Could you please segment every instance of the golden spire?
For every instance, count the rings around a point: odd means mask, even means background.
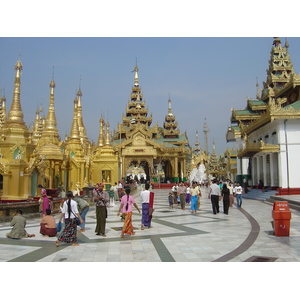
[[[102,115],[99,121],[100,123],[100,131],[98,139],[98,146],[100,146],[100,147],[104,146],[104,125],[105,123],[102,117]]]
[[[133,71],[135,73],[134,76],[134,86],[137,87],[139,86],[138,72],[139,70],[137,65],[137,61],[136,60],[136,65]]]
[[[21,108],[20,97],[21,74],[22,68],[22,64],[20,60],[20,55],[15,67],[16,72],[14,86],[14,90],[12,102],[10,110],[8,113],[7,123],[8,121],[8,127],[19,127],[20,125],[22,126],[24,130],[26,127],[25,123],[23,119],[23,113]]]
[[[172,113],[172,109],[170,96],[169,95],[168,104],[168,115],[170,116],[174,115]]]
[[[52,74],[52,79],[49,86],[50,88],[50,101],[49,105],[48,114],[46,120],[46,124],[45,122],[46,129],[50,129],[55,130],[56,128],[57,122],[56,124],[56,119],[54,105],[54,93],[55,83]]]
[[[74,102],[74,111],[72,124],[70,132],[70,139],[74,140],[78,139],[80,141],[79,129],[78,124],[78,110],[77,112],[78,105],[78,101],[75,97]]]
[[[0,128],[2,128],[3,127],[6,120],[6,104],[5,89],[4,90],[3,88],[4,92],[2,97],[2,89],[0,89],[1,93],[0,102]]]
[[[50,88],[50,92],[49,107],[47,116],[45,120],[45,121],[41,138],[39,142],[41,146],[45,144],[52,143],[56,145],[58,145],[59,141],[59,137],[58,133],[54,104],[54,92],[55,84],[54,79],[52,73],[52,79],[49,86]]]
[[[83,144],[86,144],[88,140],[85,127],[83,123],[82,111],[82,107],[81,100],[82,94],[80,86],[79,85],[79,89],[77,93],[77,120],[79,131],[80,138]]]
[[[40,138],[42,134],[43,126],[43,120],[39,115],[41,111],[38,108],[36,111],[36,115],[32,131],[32,140],[33,144],[37,144],[37,143]]]
[[[106,124],[106,136],[105,145],[110,145],[110,134],[109,130],[110,126],[108,122]]]

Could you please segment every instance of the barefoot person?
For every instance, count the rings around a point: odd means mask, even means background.
[[[133,231],[132,220],[132,204],[137,209],[140,214],[140,211],[134,199],[130,194],[130,187],[127,187],[126,190],[126,195],[125,195],[121,198],[121,202],[117,216],[119,216],[121,212],[121,210],[125,217],[125,219],[122,231],[121,237],[123,238],[126,236],[123,234],[133,235],[136,233]]]
[[[64,218],[65,226],[64,230],[62,232],[58,238],[56,242],[56,246],[58,247],[59,245],[59,241],[61,241],[67,243],[72,243],[72,246],[78,246],[77,239],[77,226],[75,217],[77,216],[80,220],[80,221],[82,225],[83,221],[78,211],[76,202],[73,199],[73,193],[72,191],[68,191],[66,196],[69,198],[63,203],[61,218],[60,216],[59,222],[61,222],[62,218]]]
[[[22,210],[17,210],[16,214],[13,218],[10,223],[10,226],[13,226],[12,230],[8,233],[6,234],[7,238],[18,239],[30,237],[34,237],[36,235],[32,234],[28,234],[25,229],[26,224],[26,220],[24,216],[22,214]]]

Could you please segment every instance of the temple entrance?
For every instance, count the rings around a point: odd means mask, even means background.
[[[145,160],[143,160],[139,161],[135,159],[130,162],[129,166],[126,171],[126,177],[125,179],[127,183],[131,183],[134,180],[138,182],[139,183],[144,180],[145,182],[151,180],[150,175],[149,165],[147,161]]]

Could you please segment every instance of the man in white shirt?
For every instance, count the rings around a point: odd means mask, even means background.
[[[145,226],[149,228],[151,227],[151,221],[149,215],[149,207],[150,197],[150,193],[149,189],[150,187],[149,183],[146,183],[145,186],[145,190],[142,191],[140,195],[140,199],[142,204],[142,215],[141,226],[141,230],[143,230]]]
[[[219,198],[221,195],[219,184],[218,186],[216,183],[218,181],[214,180],[213,181],[213,182],[210,186],[210,192],[211,202],[212,204],[213,214],[215,214],[219,213]]]
[[[243,190],[242,187],[241,187],[239,182],[237,182],[236,186],[235,186],[233,191],[235,196],[236,196],[237,203],[237,207],[240,208],[241,208],[242,202],[242,194]]]

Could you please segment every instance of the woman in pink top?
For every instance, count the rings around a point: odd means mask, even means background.
[[[41,188],[41,195],[40,199],[41,203],[41,211],[44,217],[46,214],[46,209],[48,209],[52,210],[52,204],[50,199],[48,198],[46,189],[41,185],[38,185],[39,188]]]
[[[119,216],[122,209],[122,213],[125,215],[125,219],[122,231],[121,237],[124,238],[125,236],[124,234],[134,235],[136,233],[133,231],[132,220],[132,204],[137,209],[140,214],[140,211],[134,199],[130,194],[130,187],[126,187],[126,195],[125,195],[121,198],[121,202],[117,216]]]

